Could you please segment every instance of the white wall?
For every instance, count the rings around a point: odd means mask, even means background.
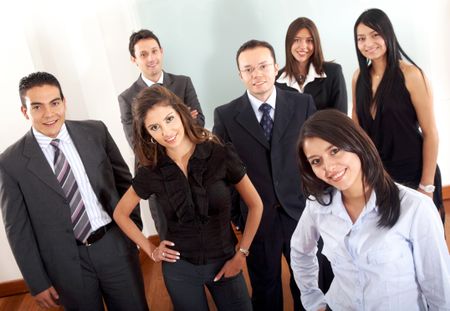
[[[223,1],[201,0],[144,1],[136,0],[80,0],[75,2],[67,0],[25,1],[9,2],[7,7],[0,2],[0,37],[2,41],[0,56],[2,102],[0,117],[0,153],[23,135],[30,125],[21,115],[17,87],[19,79],[33,71],[42,70],[55,74],[59,79],[68,102],[68,119],[101,119],[107,124],[129,166],[133,165],[133,155],[126,142],[120,122],[117,95],[131,84],[138,76],[138,71],[129,61],[128,38],[132,31],[142,28],[152,29],[158,35],[165,50],[165,68],[170,72],[189,75],[193,81],[206,117],[207,127],[212,128],[214,108],[242,94],[245,90],[238,79],[235,61],[235,52],[243,42],[253,38],[266,40],[274,45],[279,65],[284,65],[284,36],[289,23],[298,16],[307,16],[315,21],[319,29],[326,59],[334,60],[343,66],[349,94],[352,74],[357,65],[353,39],[353,23],[363,10],[372,7],[380,7],[390,16],[400,42],[409,55],[423,68],[432,83],[435,96],[435,109],[441,140],[439,158],[445,184],[450,184],[450,144],[446,138],[450,132],[450,93],[449,89],[450,73],[450,6],[446,0],[423,3],[423,1],[353,0],[334,1],[330,0],[233,0]],[[0,219],[0,282],[22,277],[11,254]],[[145,202],[142,208],[146,234],[156,233]]]

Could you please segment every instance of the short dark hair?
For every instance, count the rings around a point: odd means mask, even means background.
[[[193,143],[198,144],[207,141],[211,141],[216,143],[220,143],[217,137],[213,135],[210,131],[200,126],[196,120],[191,116],[189,108],[184,104],[180,98],[168,89],[159,85],[155,84],[150,87],[143,90],[139,93],[132,104],[133,124],[133,131],[134,151],[138,159],[140,165],[154,167],[157,165],[158,157],[166,153],[164,148],[154,141],[148,132],[145,126],[145,120],[148,111],[157,105],[168,106],[172,107],[180,116],[186,135]]]
[[[135,48],[134,48],[137,42],[144,39],[153,39],[157,42],[159,47],[161,48],[161,46],[160,42],[158,38],[152,31],[146,29],[142,29],[140,30],[132,33],[129,39],[129,50],[130,54],[132,57],[136,57],[135,54]]]
[[[317,28],[313,21],[305,17],[299,17],[290,24],[287,31],[285,41],[285,48],[286,62],[285,71],[288,77],[294,77],[298,75],[298,71],[295,58],[293,56],[291,50],[293,44],[297,33],[302,29],[307,29],[310,33],[313,40],[314,51],[309,61],[308,67],[312,63],[314,67],[318,74],[322,74],[324,71],[323,67],[324,59],[321,44],[319,33]]]
[[[329,205],[331,201],[326,202],[327,195],[331,196],[333,188],[328,184],[317,177],[314,172],[304,152],[304,143],[307,138],[320,138],[337,147],[342,150],[356,154],[361,161],[362,181],[363,185],[368,185],[376,194],[376,203],[379,209],[380,217],[378,222],[378,226],[383,227],[390,227],[394,226],[398,219],[400,214],[400,206],[399,189],[391,178],[384,169],[382,161],[375,146],[367,134],[346,115],[343,113],[334,109],[328,109],[317,112],[305,122],[300,132],[298,144],[298,154],[304,193],[308,198],[311,194],[321,205]]]
[[[26,108],[26,103],[25,96],[28,90],[34,87],[46,85],[51,85],[57,87],[59,90],[61,99],[65,99],[59,82],[55,76],[49,73],[45,72],[34,72],[22,78],[19,83],[19,93],[21,102],[23,107]]]
[[[276,60],[274,48],[269,43],[265,41],[255,40],[250,40],[241,45],[236,54],[236,61],[238,69],[240,69],[239,67],[239,63],[238,59],[241,53],[247,50],[256,48],[261,47],[269,49],[270,52],[274,60],[274,63],[276,63]]]

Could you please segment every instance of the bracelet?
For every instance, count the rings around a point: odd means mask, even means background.
[[[151,256],[152,260],[156,263],[156,261],[154,257],[154,253],[156,249],[157,251],[158,247],[157,247],[152,251]]]
[[[237,250],[242,253],[245,257],[248,257],[250,252],[249,251],[248,249],[240,248]]]

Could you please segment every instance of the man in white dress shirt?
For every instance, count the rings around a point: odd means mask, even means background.
[[[19,90],[22,103],[21,112],[33,127],[23,137],[4,151],[0,158],[0,203],[8,239],[14,255],[26,283],[39,306],[46,308],[61,305],[67,310],[103,310],[105,303],[109,310],[148,310],[136,246],[124,236],[112,219],[113,211],[119,199],[130,185],[131,175],[117,147],[104,124],[99,121],[65,121],[66,102],[59,83],[53,75],[43,72],[37,72],[20,79]],[[142,225],[137,208],[133,214],[136,224]]]

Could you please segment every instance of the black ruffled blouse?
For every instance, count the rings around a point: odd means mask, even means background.
[[[238,183],[246,173],[246,169],[230,143],[224,146],[211,142],[205,142],[196,146],[195,150],[188,163],[188,177],[186,178],[182,171],[166,154],[160,158],[155,168],[145,167],[139,168],[132,184],[133,188],[142,199],[147,199],[154,193],[163,209],[168,224],[167,240],[175,243],[174,249],[181,253],[181,258],[197,265],[210,263],[230,258],[234,255],[235,250],[236,238],[232,230],[230,220],[231,202],[230,185]]]

